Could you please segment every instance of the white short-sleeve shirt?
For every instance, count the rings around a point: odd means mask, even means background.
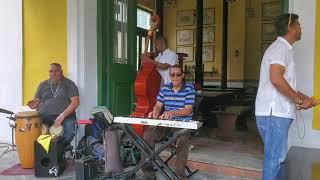
[[[264,55],[261,64],[259,85],[255,105],[255,112],[256,116],[268,116],[272,115],[274,116],[295,119],[295,103],[291,100],[282,94],[275,88],[271,82],[270,77],[270,64],[278,64],[285,67],[284,78],[293,90],[296,90],[296,78],[295,63],[293,57],[293,48],[287,40],[279,36],[276,41],[274,41],[266,51]]]
[[[158,62],[162,63],[166,63],[172,65],[179,63],[178,62],[178,55],[173,51],[169,49],[165,49],[162,53],[159,53],[155,60]],[[158,71],[162,78],[162,84],[166,84],[171,82],[169,75],[169,68],[165,70],[164,70],[157,68]]]

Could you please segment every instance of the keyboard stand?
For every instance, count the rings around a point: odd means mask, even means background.
[[[130,171],[117,174],[113,174],[112,177],[116,177],[123,176],[130,178],[134,177],[135,173],[139,170],[147,163],[152,163],[153,165],[157,170],[165,179],[176,180],[180,180],[179,178],[163,160],[159,157],[160,153],[177,140],[178,136],[185,133],[188,129],[182,129],[178,131],[173,133],[172,137],[169,137],[167,142],[163,144],[158,148],[154,150],[151,149],[144,141],[133,129],[130,124],[113,124],[112,126],[117,129],[120,129],[127,133],[130,139],[134,144],[141,152],[144,156],[144,161],[141,160],[139,164],[131,170]]]

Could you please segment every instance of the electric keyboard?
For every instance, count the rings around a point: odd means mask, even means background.
[[[114,117],[114,118],[113,122],[117,123],[136,124],[146,125],[153,126],[158,126],[175,128],[192,129],[197,129],[201,127],[202,126],[202,122],[189,120],[190,121],[180,120],[170,120],[152,119],[145,118],[127,117]]]

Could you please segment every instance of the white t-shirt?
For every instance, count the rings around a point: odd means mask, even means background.
[[[174,52],[169,49],[165,49],[162,53],[159,53],[155,60],[158,62],[162,63],[166,63],[172,65],[177,64],[178,62],[178,55]],[[162,78],[162,84],[166,84],[171,82],[169,75],[169,68],[165,70],[164,70],[157,68],[158,71]]]
[[[296,91],[296,78],[295,63],[293,57],[293,48],[283,37],[278,37],[276,41],[274,41],[266,51],[264,55],[261,63],[260,74],[260,78],[258,90],[255,105],[255,112],[256,116],[268,116],[272,115],[274,116],[295,119],[295,103],[291,100],[282,94],[275,88],[271,82],[269,73],[271,64],[278,64],[285,67],[284,78],[292,89]]]

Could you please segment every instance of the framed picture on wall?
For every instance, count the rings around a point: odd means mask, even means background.
[[[277,2],[266,2],[262,4],[262,20],[275,20],[277,16],[279,16],[281,13],[281,8],[280,1],[275,1]]]
[[[214,62],[214,46],[203,46],[202,49],[202,60],[205,62]]]
[[[213,25],[215,22],[215,9],[213,8],[206,8],[205,10],[204,8],[203,15],[203,25]]]
[[[209,26],[211,27],[204,27],[203,30],[203,43],[213,43],[215,39],[214,38],[214,34],[215,30],[214,26]]]
[[[194,10],[179,10],[181,11],[177,11],[177,15],[176,24],[178,26],[193,26],[195,21],[195,15]]]
[[[273,22],[269,22],[265,23],[262,23],[262,40],[265,41],[272,41],[276,39],[276,30]]]
[[[184,61],[193,61],[194,59],[194,47],[190,46],[183,46],[181,47],[177,47],[176,50],[177,53],[184,53],[188,55],[188,56],[184,58]]]
[[[177,30],[176,33],[176,44],[177,46],[182,45],[193,45],[194,43],[194,33],[193,29],[187,29],[183,30]]]

